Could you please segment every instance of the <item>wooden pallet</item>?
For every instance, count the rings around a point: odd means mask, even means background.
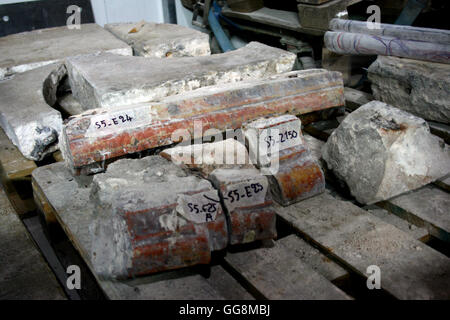
[[[278,240],[272,248],[259,248],[236,253],[229,251],[219,265],[209,267],[209,276],[199,273],[196,268],[187,268],[177,271],[166,272],[125,281],[115,281],[103,280],[96,276],[91,264],[89,250],[91,243],[89,226],[93,219],[93,206],[89,200],[89,186],[91,177],[73,177],[61,162],[36,169],[33,173],[33,189],[41,195],[35,199],[44,199],[45,203],[40,207],[50,209],[93,273],[106,296],[111,299],[245,299],[261,298],[282,299],[347,299],[351,298],[334,285],[332,281],[346,276],[348,273],[318,251],[295,237]],[[250,260],[254,262],[250,271],[246,265]],[[299,250],[296,254],[292,254],[292,246]],[[257,273],[264,271],[267,276],[262,277]],[[306,280],[309,284],[305,285]]]
[[[22,223],[17,216],[15,211],[9,201],[3,188],[0,185],[0,237],[1,241],[0,248],[0,259],[1,263],[0,272],[0,300],[23,299],[65,299],[65,296],[55,277],[30,238],[27,231]]]

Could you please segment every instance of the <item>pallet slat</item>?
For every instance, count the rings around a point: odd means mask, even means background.
[[[0,250],[0,259],[1,263],[0,272],[0,300],[13,299],[65,299],[64,294],[55,277],[34,245],[33,241],[29,237],[25,228],[14,211],[2,187],[0,185],[0,237],[1,241]]]
[[[391,225],[371,215],[362,209],[347,201],[338,200],[326,193],[297,204],[278,210],[280,216],[301,234],[356,272],[363,276],[367,277],[366,270],[371,265],[377,265],[381,270],[381,287],[399,299],[450,299],[450,259],[434,250]]]

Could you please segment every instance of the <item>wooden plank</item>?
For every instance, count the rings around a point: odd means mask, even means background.
[[[64,294],[55,277],[38,251],[29,237],[25,228],[14,211],[2,187],[0,185],[0,237],[1,241],[0,250],[0,259],[1,263],[0,272],[0,300],[21,299],[65,299]]]
[[[303,31],[298,18],[298,14],[295,12],[271,9],[266,7],[256,10],[252,12],[239,12],[231,10],[229,7],[224,7],[222,11],[223,15],[232,18],[236,18],[259,23],[279,28],[286,29],[299,32]]]
[[[291,235],[277,241],[277,243],[288,249],[291,254],[300,259],[315,271],[323,276],[329,281],[334,282],[348,277],[348,272],[343,268],[323,254],[317,249],[313,247],[302,239],[295,235]]]
[[[225,299],[222,295],[201,275],[186,269],[158,274],[125,281],[112,281],[99,279],[92,268],[90,257],[91,238],[89,232],[89,226],[92,222],[94,209],[93,205],[89,200],[91,176],[73,177],[63,163],[59,162],[44,167],[40,167],[33,172],[33,177],[35,188],[39,188],[52,208],[56,218],[96,278],[105,295],[111,299],[216,299]]]
[[[278,209],[279,216],[304,236],[360,275],[367,277],[367,266],[376,265],[381,269],[381,287],[399,299],[450,299],[450,259],[391,225],[377,218],[349,202],[335,199],[328,192],[288,207]]]
[[[347,295],[321,275],[315,271],[281,244],[276,242],[273,248],[260,248],[248,251],[232,253],[228,252],[225,258],[226,263],[233,269],[242,276],[245,281],[265,299],[274,299],[278,300],[329,299],[337,300],[350,299]]]
[[[431,185],[428,185],[417,190],[398,196],[387,201],[380,202],[377,205],[397,215],[415,225],[426,229],[435,237],[450,243],[450,194]]]
[[[22,178],[30,175],[33,170],[37,167],[34,161],[25,158],[15,145],[11,142],[2,129],[0,127],[0,164],[3,171],[7,179],[11,179]]]

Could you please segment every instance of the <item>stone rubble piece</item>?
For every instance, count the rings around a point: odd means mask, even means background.
[[[344,101],[342,75],[337,72],[331,72],[321,69],[296,71],[273,76],[269,79],[246,81],[202,88],[182,94],[164,98],[157,102],[118,107],[113,109],[97,109],[69,118],[63,129],[63,136],[60,146],[67,166],[79,174],[102,166],[103,161],[128,154],[185,141],[189,141],[197,136],[212,135],[228,130],[241,128],[244,122],[252,121],[264,116],[272,116],[286,113],[301,114],[344,105]]]
[[[16,73],[20,73],[63,60],[67,57],[91,53],[108,52],[123,55],[132,55],[132,49],[126,44],[101,27],[95,24],[82,24],[80,29],[68,29],[67,26],[43,29],[9,35],[4,37],[0,37],[0,79]]]
[[[295,54],[256,42],[251,42],[247,46],[227,53],[196,57],[186,57],[167,59],[136,57],[130,57],[108,54],[78,56],[69,58],[66,63],[69,74],[69,79],[73,94],[78,99],[85,109],[102,108],[108,108],[157,100],[164,97],[190,91],[202,87],[236,82],[251,79],[256,80],[292,70],[296,58]]]
[[[411,113],[419,117],[429,120],[450,124],[450,105],[448,102],[450,94],[450,65],[416,60],[393,57],[378,56],[377,60],[368,68],[368,76],[372,84],[372,90],[375,98],[379,100]]]
[[[303,137],[301,129],[301,121],[296,116],[290,115],[277,116],[279,117],[262,118],[250,123],[246,124],[244,131],[249,146],[250,154],[264,173],[268,175],[271,186],[272,195],[275,201],[284,206],[297,202],[316,195],[324,191],[325,187],[325,179],[322,171],[318,163],[311,154]]]
[[[225,248],[228,240],[226,220],[220,202],[218,193],[207,180],[186,174],[182,169],[160,156],[152,156],[136,160],[126,159],[119,160],[110,165],[107,172],[94,176],[91,197],[96,209],[96,217],[90,228],[92,239],[92,262],[97,273],[103,278],[126,278],[198,264],[206,264],[210,262],[211,251]],[[201,221],[196,218],[206,218]]]
[[[277,237],[276,226],[276,213],[272,205],[268,179],[264,176],[255,168],[237,168],[235,169],[217,169],[212,172],[209,177],[213,184],[219,191],[230,221],[229,240],[231,245],[249,243],[258,240],[273,239]]]
[[[364,105],[349,115],[332,134],[323,148],[323,158],[337,177],[346,182],[353,196],[362,204],[372,204],[418,188],[446,175],[450,172],[450,152],[448,146],[439,138],[431,134],[427,123],[422,119],[379,101],[373,101]]]
[[[3,129],[9,138],[18,148],[25,158],[32,160],[41,160],[45,155],[54,151],[57,149],[58,137],[62,128],[62,120],[60,112],[52,108],[48,103],[56,102],[56,87],[59,81],[65,74],[65,69],[63,65],[51,64],[21,74],[17,74],[9,80],[0,82],[0,124]]]
[[[135,55],[146,57],[162,58],[171,57],[186,57],[205,56],[211,54],[209,42],[209,35],[191,28],[184,27],[179,25],[173,24],[142,22],[137,28],[135,23],[118,23],[106,24],[104,28],[128,44],[133,48]]]
[[[218,189],[224,202],[229,219],[229,229],[230,245],[252,242],[256,240],[272,239],[276,237],[275,222],[275,212],[272,207],[272,203],[269,192],[267,178],[261,174],[250,161],[248,153],[244,144],[234,139],[230,138],[225,140],[212,143],[206,143],[189,146],[179,146],[161,151],[161,156],[214,182],[214,186]]]

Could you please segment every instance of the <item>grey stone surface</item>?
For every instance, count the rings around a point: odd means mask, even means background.
[[[132,47],[136,56],[162,58],[171,57],[189,57],[210,55],[209,35],[194,29],[174,24],[169,24],[144,22],[138,23],[121,23],[105,24],[105,29],[109,31]]]
[[[57,147],[58,136],[62,127],[62,119],[60,113],[47,104],[56,101],[56,87],[59,81],[65,74],[65,69],[63,65],[51,64],[40,68],[16,75],[9,80],[0,82],[0,124],[10,139],[19,149],[26,158],[33,160],[39,160],[49,152],[54,151]]]
[[[185,234],[179,233],[179,228],[189,223],[185,215],[180,214],[179,203],[180,194],[188,194],[192,195],[203,192],[219,200],[218,194],[209,181],[187,174],[179,167],[167,160],[159,156],[152,156],[140,159],[122,159],[111,164],[106,172],[94,176],[91,196],[96,208],[96,219],[90,228],[92,239],[92,262],[97,273],[106,278],[126,277],[136,272],[145,272],[146,268],[152,268],[152,263],[138,265],[134,260],[140,246],[156,245],[159,241],[163,242],[176,243],[177,237],[181,240]],[[224,239],[211,238],[211,249],[223,249],[227,242],[226,236]],[[190,234],[204,233],[203,224],[194,223]],[[150,212],[146,216],[142,215],[136,218],[130,218],[126,215],[130,212],[136,213],[143,212]],[[182,267],[183,263],[179,257],[173,257],[174,260],[180,259],[180,261],[166,261],[168,268],[177,263]],[[174,232],[165,236],[149,238],[148,234]],[[140,224],[146,225],[148,230],[141,230]]]
[[[330,169],[349,186],[351,192],[360,203],[369,204],[388,199],[411,190],[416,189],[448,174],[450,170],[450,151],[447,145],[439,138],[431,134],[427,123],[422,119],[378,101],[373,101],[361,107],[349,115],[331,135],[323,149],[323,157]]]
[[[137,103],[157,100],[166,96],[178,94],[206,86],[235,82],[243,80],[258,79],[285,72],[290,71],[296,58],[295,54],[256,42],[252,42],[243,48],[225,53],[208,56],[164,59],[137,57],[129,57],[110,54],[88,55],[69,58],[66,63],[69,74],[69,79],[74,96],[79,100],[85,109],[120,106]]]
[[[103,280],[99,279],[92,266],[90,254],[92,244],[92,240],[89,230],[89,226],[92,222],[96,213],[94,204],[89,200],[93,176],[72,176],[62,162],[40,167],[33,171],[33,181],[42,190],[51,206],[55,209],[55,213],[64,230],[95,276],[101,288],[108,298],[116,300],[121,299],[143,300],[160,299],[189,300],[224,299],[204,277],[197,273],[181,270],[143,277],[134,280],[122,281]]]
[[[60,27],[36,30],[29,32],[15,34],[0,38],[0,79],[12,74],[24,72],[41,66],[59,61],[69,56],[73,56],[83,54],[101,52],[109,52],[126,55],[132,55],[132,50],[128,45],[115,37],[110,33],[99,26],[95,24],[83,24],[80,29],[68,29],[66,26]]]
[[[432,120],[445,123],[450,123],[450,104],[448,103],[450,95],[450,65],[393,57],[378,56],[377,60],[370,66],[368,76],[372,84],[372,90],[375,98],[428,120]]]

